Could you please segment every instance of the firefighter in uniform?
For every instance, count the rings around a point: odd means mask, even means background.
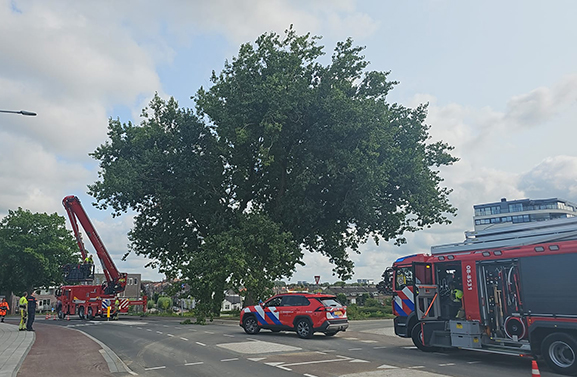
[[[113,320],[114,319],[118,319],[118,316],[120,308],[120,301],[118,297],[116,297],[114,304],[114,311],[112,315]]]
[[[19,331],[25,331],[26,329],[27,306],[28,301],[27,298],[27,292],[24,292],[23,296],[19,299],[19,307],[21,319],[19,326]]]
[[[2,298],[2,300],[0,303],[0,318],[1,316],[0,322],[4,322],[4,318],[6,315],[8,310],[10,309],[8,303],[7,303],[5,298]]]
[[[454,314],[455,312],[454,318],[463,319],[464,317],[464,311],[462,305],[463,290],[454,287],[451,291],[451,298],[453,302]]]

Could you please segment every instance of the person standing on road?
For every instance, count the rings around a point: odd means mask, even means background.
[[[32,327],[35,317],[36,310],[36,306],[37,302],[35,297],[34,296],[34,292],[32,292],[28,297],[28,303],[27,307],[28,313],[28,318],[26,327],[27,331],[34,331]]]
[[[27,308],[27,302],[28,304],[27,297],[27,292],[24,292],[23,296],[19,299],[19,307],[21,319],[19,326],[19,331],[25,331],[26,329]]]
[[[3,299],[0,302],[0,318],[1,316],[0,322],[4,322],[4,318],[6,315],[8,310],[10,309],[8,303],[7,303],[5,298],[1,298]]]

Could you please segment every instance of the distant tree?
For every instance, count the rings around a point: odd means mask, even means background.
[[[342,287],[346,286],[346,283],[344,281],[338,281],[333,284],[336,286]]]
[[[377,307],[382,306],[380,302],[376,299],[372,298],[367,298],[364,303],[364,306],[373,307]]]
[[[366,71],[368,63],[361,54],[363,47],[354,47],[351,39],[337,43],[330,64],[324,65],[319,62],[324,50],[311,35],[298,36],[292,28],[282,36],[272,33],[262,34],[254,44],[242,44],[237,56],[225,64],[220,74],[212,73],[210,89],[200,88],[194,97],[195,110],[180,109],[174,98],[164,102],[156,95],[144,113],[144,121],[139,126],[110,119],[108,140],[91,155],[100,162],[100,179],[88,188],[103,208],[111,206],[117,215],[129,209],[136,211],[135,225],[129,235],[133,250],[152,259],[152,264],[171,277],[184,277],[197,300],[200,316],[219,312],[225,288],[246,286],[249,298],[259,299],[280,277],[290,277],[298,264],[302,264],[302,249],[323,254],[334,264],[334,273],[344,280],[352,275],[353,265],[347,251],[359,252],[359,245],[370,239],[404,242],[403,233],[418,230],[436,223],[449,223],[447,216],[455,211],[448,201],[449,189],[441,187],[438,167],[457,161],[449,152],[452,148],[443,142],[430,143],[426,119],[426,105],[411,109],[386,102],[385,97],[396,83],[387,80],[387,72]]]
[[[338,301],[342,304],[346,306],[348,301],[346,295],[343,293],[339,293],[336,295],[337,301]]]
[[[79,251],[74,238],[65,226],[65,218],[56,213],[49,215],[45,213],[32,213],[19,207],[16,211],[10,210],[7,216],[0,220],[0,288],[6,293],[22,294],[25,290],[29,292],[34,288],[46,287],[63,283],[62,265],[79,261]]]
[[[170,297],[164,296],[162,296],[158,298],[157,303],[157,307],[162,309],[165,311],[172,307],[172,300]]]

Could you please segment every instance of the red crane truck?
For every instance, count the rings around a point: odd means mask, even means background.
[[[83,261],[88,257],[88,253],[84,245],[78,225],[80,223],[88,236],[101,262],[106,281],[99,285],[90,285],[94,277],[93,265],[84,263],[73,266],[65,266],[65,281],[70,282],[78,282],[78,285],[64,285],[57,290],[56,295],[61,304],[58,308],[58,315],[60,319],[68,315],[78,315],[80,319],[87,319],[91,320],[98,316],[103,318],[107,317],[108,307],[112,307],[118,295],[125,290],[128,274],[119,272],[77,197],[73,196],[66,196],[62,202],[71,224]],[[147,309],[147,296],[141,299],[118,298],[121,302],[120,307],[113,310],[121,312],[128,312],[129,306],[142,306],[143,312]]]
[[[394,328],[396,335],[412,339],[416,347],[426,352],[447,348],[457,348],[485,352],[543,358],[556,373],[577,376],[577,218],[568,218],[513,226],[470,233],[464,243],[435,246],[431,248],[431,254],[418,254],[399,258],[383,275],[382,289],[391,292],[393,297]]]

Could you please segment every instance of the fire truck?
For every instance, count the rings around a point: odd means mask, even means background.
[[[141,306],[144,313],[147,306],[147,297],[143,295],[142,299],[132,299],[124,297],[118,297],[125,289],[127,282],[127,274],[119,272],[77,197],[73,196],[66,196],[62,202],[71,224],[82,258],[82,262],[75,265],[68,265],[64,267],[64,280],[68,283],[77,283],[73,285],[64,285],[57,290],[56,297],[60,302],[58,309],[58,316],[62,319],[70,315],[77,315],[81,319],[94,319],[97,315],[105,319],[108,315],[108,308],[111,308],[111,312],[117,311],[121,313],[127,313],[130,306]],[[78,223],[79,221],[92,244],[101,263],[106,280],[101,285],[92,285],[94,277],[94,266],[90,263],[84,263],[89,254],[86,249],[79,228]],[[117,297],[121,303],[119,308],[113,307]]]
[[[417,254],[399,258],[383,275],[381,289],[392,294],[395,334],[401,337],[411,338],[416,347],[425,352],[454,348],[483,352],[543,358],[555,372],[567,375],[577,375],[577,217],[510,226],[467,233],[465,242],[431,247],[431,254]]]

